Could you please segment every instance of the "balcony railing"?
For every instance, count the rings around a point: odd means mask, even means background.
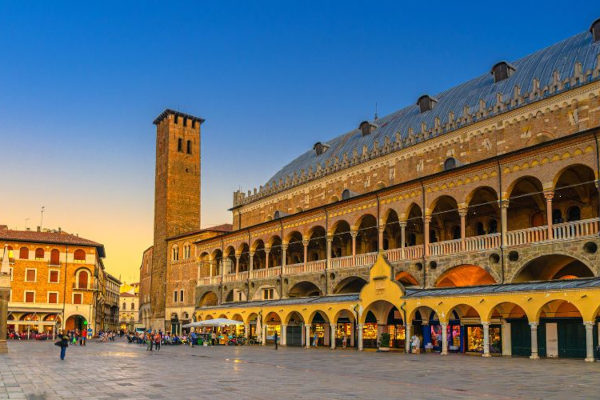
[[[502,238],[500,233],[489,234],[433,243],[429,244],[429,256],[438,256],[483,251],[500,248],[502,244]],[[552,241],[565,241],[598,235],[600,231],[600,218],[595,218],[578,221],[556,224],[552,228]],[[526,245],[532,243],[539,243],[548,242],[548,225],[518,230],[508,231],[505,238],[507,247]],[[330,268],[335,269],[369,266],[375,263],[378,252],[372,252],[351,256],[335,257],[330,260]],[[424,246],[421,244],[402,248],[389,249],[384,252],[389,262],[396,262],[404,260],[417,260],[423,258]],[[328,260],[319,260],[310,262],[287,265],[283,268],[283,275],[292,275],[318,272],[326,270]],[[266,269],[255,270],[250,274],[251,279],[258,279],[276,276],[280,275],[281,267],[274,267]],[[228,274],[223,277],[223,282],[229,282],[245,280],[248,276],[248,271],[237,274]],[[207,278],[201,278],[200,282],[205,285],[218,283],[219,277],[211,277]]]
[[[254,279],[263,279],[280,275],[280,273],[281,267],[277,266],[279,267],[273,267],[265,269],[261,269],[253,270],[251,273],[251,278]]]

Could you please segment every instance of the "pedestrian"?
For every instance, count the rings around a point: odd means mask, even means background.
[[[60,359],[63,360],[65,359],[66,351],[67,346],[68,348],[69,342],[69,336],[63,331],[65,330],[61,330],[60,334],[58,336],[59,340],[54,344],[61,348],[60,355]]]
[[[275,351],[276,350],[278,350],[278,335],[277,331],[275,331],[274,336]]]
[[[316,349],[318,345],[318,333],[315,331],[314,335],[313,344]]]
[[[214,347],[216,340],[216,335],[214,331],[213,331],[211,335],[212,346],[213,345]]]
[[[347,336],[345,333],[343,336],[342,342],[343,348],[346,348],[347,346]]]
[[[145,335],[145,339],[147,344],[147,351],[153,351],[153,338],[150,331]]]
[[[195,343],[197,339],[197,336],[195,331],[191,331],[193,332],[190,335],[190,344],[193,349]]]
[[[159,333],[156,333],[154,337],[155,347],[157,351],[159,351],[161,346],[161,337]]]

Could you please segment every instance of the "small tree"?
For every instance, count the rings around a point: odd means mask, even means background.
[[[381,348],[389,348],[390,344],[390,334],[388,333],[383,333],[380,335],[379,346]]]

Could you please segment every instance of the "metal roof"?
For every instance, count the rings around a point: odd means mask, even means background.
[[[358,301],[359,297],[358,294],[348,294],[346,295],[336,295],[313,297],[298,297],[276,300],[255,301],[235,303],[230,303],[219,305],[202,307],[203,310],[230,308],[237,308],[270,306],[268,307],[301,304],[313,304]]]
[[[532,291],[551,291],[569,289],[576,289],[600,287],[600,278],[591,278],[587,279],[558,280],[552,281],[527,282],[521,283],[476,286],[464,287],[441,288],[423,289],[406,289],[405,298],[412,297],[441,297],[446,296],[469,295],[489,294]]]
[[[418,105],[414,104],[379,119],[375,122],[376,128],[368,136],[363,136],[360,130],[356,129],[325,142],[330,148],[319,156],[314,150],[309,150],[285,166],[268,181],[267,186],[275,185],[296,173],[300,176],[303,169],[307,174],[310,168],[315,171],[317,165],[324,167],[326,161],[343,160],[344,154],[350,159],[354,150],[361,154],[364,145],[371,152],[376,140],[381,150],[387,137],[393,144],[398,133],[405,147],[425,139],[419,137],[422,124],[426,125],[427,132],[432,130],[438,118],[441,129],[435,135],[446,133],[467,125],[523,106],[600,78],[597,73],[593,75],[589,72],[599,68],[600,42],[593,43],[592,34],[587,31],[564,40],[511,63],[516,70],[506,79],[495,83],[492,75],[487,71],[478,77],[433,96],[438,102],[432,110],[421,113]],[[515,95],[515,87],[519,87],[520,92],[518,105],[511,101]],[[496,109],[499,93],[502,94],[502,108]],[[482,101],[485,105],[485,113],[478,115]],[[449,114],[454,113],[454,125],[449,124]],[[464,115],[466,105],[470,118],[461,119]],[[576,62],[581,64],[581,75],[576,70]],[[571,78],[579,74],[584,78],[578,81]],[[539,83],[539,92],[534,86],[534,79]],[[409,138],[409,128],[415,133]],[[558,81],[554,81],[557,73]]]

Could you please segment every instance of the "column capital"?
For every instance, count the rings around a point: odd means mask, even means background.
[[[333,241],[334,237],[334,235],[329,235],[329,233],[326,237],[327,242],[331,243]]]
[[[429,224],[431,222],[432,218],[432,216],[430,215],[425,215],[423,218],[425,223]]]
[[[282,251],[286,251],[288,247],[288,243],[282,243],[281,246]]]
[[[350,234],[352,238],[356,238],[358,233],[358,231],[354,230],[351,229]]]
[[[255,255],[255,251],[250,251],[249,254],[250,257],[253,257]]]
[[[502,208],[506,209],[508,208],[510,203],[509,199],[501,199],[503,200],[499,200],[499,207]]]
[[[595,322],[593,321],[584,321],[583,323],[586,327],[587,328],[589,327],[591,330],[595,324]]]
[[[530,327],[533,329],[535,328],[536,330],[539,324],[539,322],[529,322]]]
[[[485,321],[483,321],[481,322],[483,326],[488,326],[489,328],[490,322],[486,321]]]
[[[401,221],[400,220],[399,225],[401,228],[405,228],[407,225],[407,221]]]
[[[546,190],[548,191],[544,191],[544,196],[547,202],[553,199],[554,195],[554,191],[552,190]]]
[[[311,240],[305,239],[303,239],[302,242],[303,246],[306,247],[307,247],[310,241]]]
[[[386,226],[385,224],[381,225],[381,223],[378,227],[378,230],[381,232],[385,231]]]
[[[271,249],[271,247],[269,246],[265,246],[265,250],[264,248],[265,253],[270,253]]]
[[[459,207],[458,210],[459,215],[461,218],[466,217],[466,216],[468,213],[468,207]]]

